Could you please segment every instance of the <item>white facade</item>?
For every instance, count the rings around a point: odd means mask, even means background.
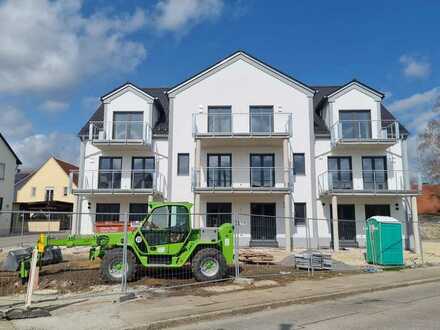
[[[12,211],[14,196],[14,180],[18,165],[21,163],[0,132],[0,235],[9,234],[11,222],[11,213],[6,213]]]
[[[89,135],[82,141],[79,188],[77,192],[80,212],[95,212],[98,203],[120,203],[120,212],[129,212],[129,203],[142,203],[159,198],[172,201],[189,201],[194,203],[194,227],[211,225],[209,213],[221,208],[242,217],[244,225],[240,234],[242,244],[284,246],[288,248],[306,245],[307,237],[314,246],[329,246],[334,235],[339,235],[342,244],[364,245],[364,225],[366,212],[387,212],[403,222],[407,220],[412,198],[416,193],[407,171],[406,141],[395,119],[384,125],[381,93],[355,81],[327,93],[318,107],[316,100],[317,90],[293,79],[242,52],[238,52],[163,94],[167,102],[164,114],[157,106],[158,98],[128,84],[103,97],[103,123],[96,132],[90,123]],[[133,157],[154,157],[154,183],[147,189],[133,189]],[[133,125],[122,133],[115,134],[114,112],[142,112],[142,128],[152,132],[129,136]],[[101,157],[119,157],[121,166],[118,170],[117,187],[102,187],[98,179],[102,172]],[[95,220],[92,215],[78,220],[78,229],[84,233],[94,232]],[[338,209],[344,215],[354,212],[340,234],[337,219]],[[155,134],[155,127],[166,114],[167,135]],[[327,129],[327,134],[315,134],[316,115],[320,116]],[[308,221],[293,221],[295,211],[303,208]],[[294,162],[294,156],[304,160],[304,174]],[[329,163],[351,167],[346,170],[329,168]],[[189,155],[189,165],[184,162]],[[333,205],[333,220],[330,214]]]

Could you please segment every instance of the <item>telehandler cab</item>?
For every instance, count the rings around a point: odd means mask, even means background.
[[[124,232],[108,233],[101,233],[93,235],[73,235],[62,238],[54,238],[41,234],[37,244],[40,260],[44,259],[45,254],[52,251],[58,247],[67,247],[90,246],[89,259],[101,258],[100,272],[103,279],[109,282],[120,282],[125,268],[127,281],[131,281],[135,279],[138,272],[143,268],[166,268],[177,269],[187,265],[191,265],[192,273],[197,281],[219,280],[226,275],[227,267],[233,265],[234,259],[234,229],[231,223],[225,223],[218,227],[195,229],[191,228],[191,212],[192,204],[184,202],[152,202],[150,206],[150,213],[135,230],[127,232],[127,267],[124,268],[123,257]],[[28,278],[30,260],[30,255],[21,256],[15,262],[22,278]],[[16,253],[13,258],[18,258]]]

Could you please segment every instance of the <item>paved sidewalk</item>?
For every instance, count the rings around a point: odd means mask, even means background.
[[[263,289],[245,290],[240,290],[227,293],[217,294],[207,297],[189,295],[181,296],[146,296],[136,300],[128,301],[124,303],[112,303],[112,298],[97,298],[77,303],[73,301],[60,301],[48,306],[53,309],[51,317],[45,318],[12,321],[8,323],[0,320],[0,328],[7,328],[12,326],[16,329],[59,329],[62,324],[62,329],[156,329],[167,326],[199,320],[243,313],[247,313],[271,307],[277,307],[295,303],[303,303],[346,296],[353,294],[430,282],[431,281],[440,281],[440,267],[430,267],[411,270],[393,271],[337,277],[323,280],[304,280],[291,283],[287,285]]]

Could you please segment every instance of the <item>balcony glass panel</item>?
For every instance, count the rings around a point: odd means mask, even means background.
[[[143,112],[113,112],[113,139],[119,139],[123,140],[134,139],[143,139]]]

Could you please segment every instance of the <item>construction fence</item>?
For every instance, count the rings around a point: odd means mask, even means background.
[[[46,252],[39,261],[38,289],[51,292],[59,298],[82,295],[122,295],[160,288],[175,288],[221,282],[242,278],[291,280],[312,277],[319,271],[321,275],[333,270],[340,272],[356,272],[367,266],[365,259],[365,239],[366,223],[347,219],[338,219],[340,251],[332,251],[332,222],[328,219],[292,218],[237,213],[193,214],[173,209],[150,214],[126,213],[78,213],[31,211],[0,212],[1,225],[0,248],[0,306],[21,302],[27,289],[27,281],[19,277],[22,260],[29,266],[33,249],[42,233],[48,240],[46,244],[60,247]],[[422,256],[405,251],[405,262],[411,266],[427,263],[440,263],[440,221],[424,221],[419,223],[422,240]],[[82,232],[78,222],[82,217],[93,220],[93,232]],[[98,251],[100,245],[116,247],[105,251],[105,257]],[[405,233],[413,225],[405,222],[401,224]],[[411,246],[405,236],[401,238],[405,248]],[[198,230],[191,230],[195,221],[201,226]]]

